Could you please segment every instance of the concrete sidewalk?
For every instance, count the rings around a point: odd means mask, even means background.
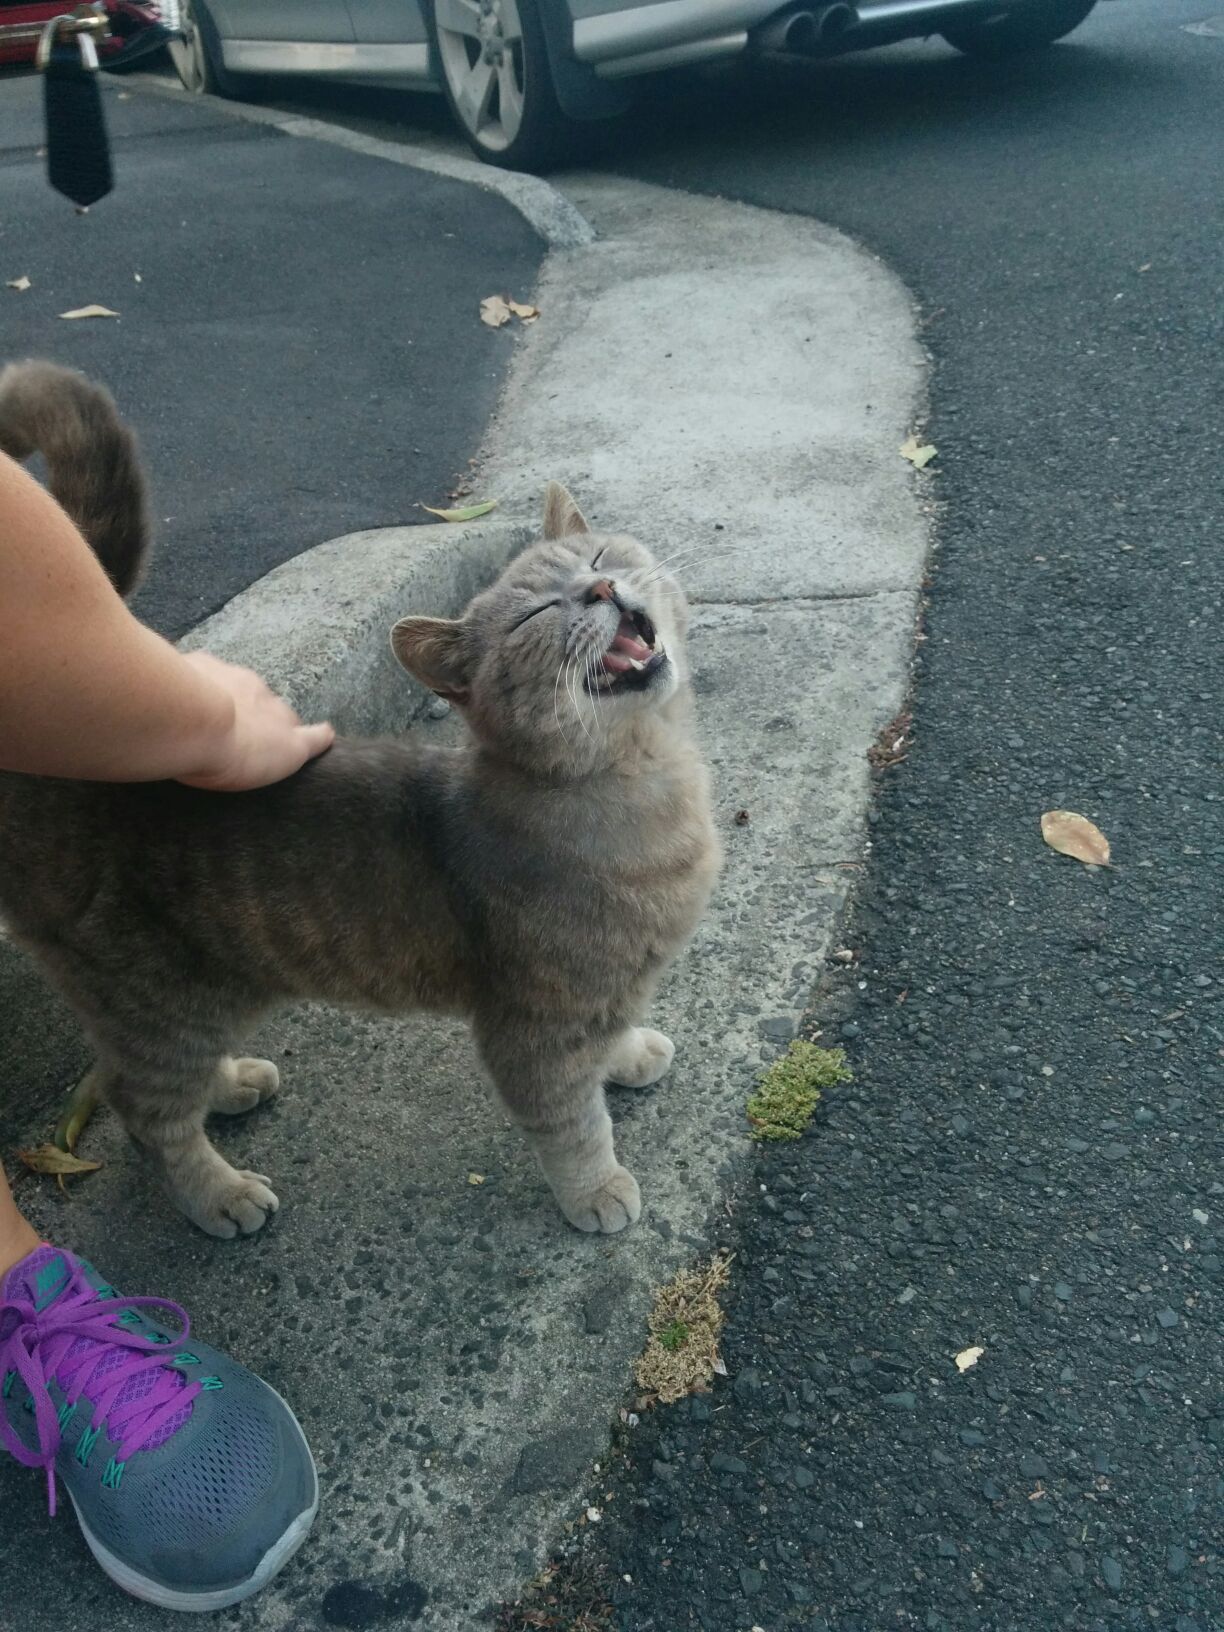
[[[315,1535],[283,1578],[223,1623],[256,1632],[418,1624],[435,1632],[470,1632],[535,1569],[563,1524],[604,1500],[599,1470],[654,1286],[698,1253],[748,1150],[743,1105],[761,1065],[790,1037],[820,968],[863,845],[867,746],[903,699],[926,534],[913,479],[897,450],[922,402],[923,363],[906,294],[870,256],[812,223],[631,184],[574,177],[568,190],[601,234],[594,244],[551,257],[539,289],[542,315],[520,350],[486,450],[483,485],[504,498],[505,528],[536,514],[545,476],[565,478],[596,522],[637,532],[662,555],[685,551],[680,573],[697,601],[690,652],[729,866],[710,915],[664,988],[654,1019],[678,1042],[677,1069],[657,1090],[613,1096],[620,1151],[643,1185],[643,1221],[618,1238],[583,1238],[563,1225],[525,1148],[494,1109],[463,1028],[445,1021],[385,1021],[313,1007],[276,1020],[252,1044],[282,1065],[284,1093],[265,1113],[218,1130],[228,1157],[274,1175],[283,1210],[261,1236],[231,1245],[201,1237],[151,1189],[111,1122],[99,1117],[87,1145],[106,1165],[62,1203],[51,1188],[21,1188],[40,1228],[86,1250],[121,1287],[164,1290],[188,1305],[201,1331],[259,1369],[299,1409],[320,1461],[324,1508]],[[164,1618],[115,1595],[62,1524],[55,1535],[21,1469],[0,1465],[5,1596],[0,1632],[151,1632]],[[338,542],[281,568],[198,633],[223,656],[255,656],[268,608],[317,607],[322,625],[342,588],[364,605],[414,539],[395,533]],[[300,706],[352,680],[345,721],[378,725],[415,705],[372,656],[346,665],[342,642],[328,631],[308,661],[295,661]],[[494,557],[514,540],[476,529],[468,543]],[[59,1585],[49,1601],[41,1565],[54,1541]],[[412,729],[448,738],[456,722],[421,717]],[[53,1050],[29,1036],[29,1056],[48,1070]]]
[[[80,368],[108,384],[141,434],[153,475],[161,568],[136,605],[143,617],[167,634],[180,635],[291,554],[356,528],[431,520],[414,506],[444,503],[482,435],[514,348],[513,336],[479,324],[479,300],[496,291],[526,299],[534,284],[545,245],[517,211],[489,192],[324,143],[292,140],[273,127],[236,120],[216,104],[150,95],[136,84],[100,76],[115,152],[116,190],[83,216],[46,185],[39,81],[7,75],[0,79],[0,356],[42,355]],[[59,314],[94,302],[120,312],[119,320],[63,321]],[[24,293],[2,286],[24,275],[33,285]]]

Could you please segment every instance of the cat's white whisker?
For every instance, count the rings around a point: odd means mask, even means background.
[[[569,740],[561,721],[559,713],[559,690],[564,669],[567,661],[563,658],[557,669],[557,674],[554,686],[554,716],[558,730],[563,742],[569,747]]]
[[[570,660],[567,670],[567,688],[574,706],[575,715],[582,730],[588,741],[593,740],[583,714],[578,696],[577,669],[577,657],[573,656]]]
[[[593,723],[598,734],[603,734],[603,722],[595,695],[598,684],[598,670],[595,661],[595,651],[589,648],[586,657],[585,688],[590,705]]]

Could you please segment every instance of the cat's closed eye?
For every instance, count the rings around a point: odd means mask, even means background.
[[[542,612],[560,604],[560,600],[552,600],[535,607],[518,619],[511,627],[512,632]]]

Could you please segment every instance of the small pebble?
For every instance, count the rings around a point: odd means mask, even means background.
[[[1172,1308],[1167,1307],[1158,1311],[1156,1317],[1158,1324],[1165,1329],[1175,1328],[1179,1323],[1179,1318],[1177,1314]]]
[[[897,1410],[915,1410],[917,1402],[915,1394],[911,1391],[902,1391],[893,1393],[882,1395],[882,1403],[892,1409]]]
[[[1070,1301],[1073,1295],[1073,1290],[1069,1283],[1060,1281],[1054,1285],[1054,1294],[1057,1299],[1064,1302]]]
[[[1102,1559],[1101,1568],[1102,1577],[1107,1587],[1115,1591],[1121,1588],[1123,1576],[1121,1565],[1116,1559],[1107,1556]]]
[[[735,1457],[723,1452],[717,1452],[711,1457],[710,1466],[714,1471],[733,1474],[747,1474],[747,1464],[741,1458]]]

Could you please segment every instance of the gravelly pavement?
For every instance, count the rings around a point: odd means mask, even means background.
[[[856,1081],[828,1097],[803,1143],[765,1153],[721,1238],[737,1255],[725,1354],[731,1377],[710,1396],[642,1415],[598,1496],[603,1522],[578,1526],[553,1589],[506,1623],[634,1632],[930,1629],[1216,1632],[1224,1626],[1224,1371],[1221,1367],[1224,1140],[1221,1135],[1221,560],[1212,475],[1221,431],[1219,165],[1208,161],[1224,75],[1222,43],[1178,30],[1204,8],[1137,3],[1101,9],[1080,38],[1028,70],[933,66],[950,101],[941,113],[918,48],[773,87],[728,120],[705,103],[664,111],[632,161],[648,177],[808,211],[859,233],[907,275],[927,311],[942,516],[907,759],[879,783],[872,857],[844,938],[861,961],[829,971],[812,1022],[849,1049]],[[1112,837],[1116,868],[1093,872],[1044,848],[1037,817],[1059,805],[1083,810]],[[952,1357],[974,1343],[986,1354],[961,1376]]]

